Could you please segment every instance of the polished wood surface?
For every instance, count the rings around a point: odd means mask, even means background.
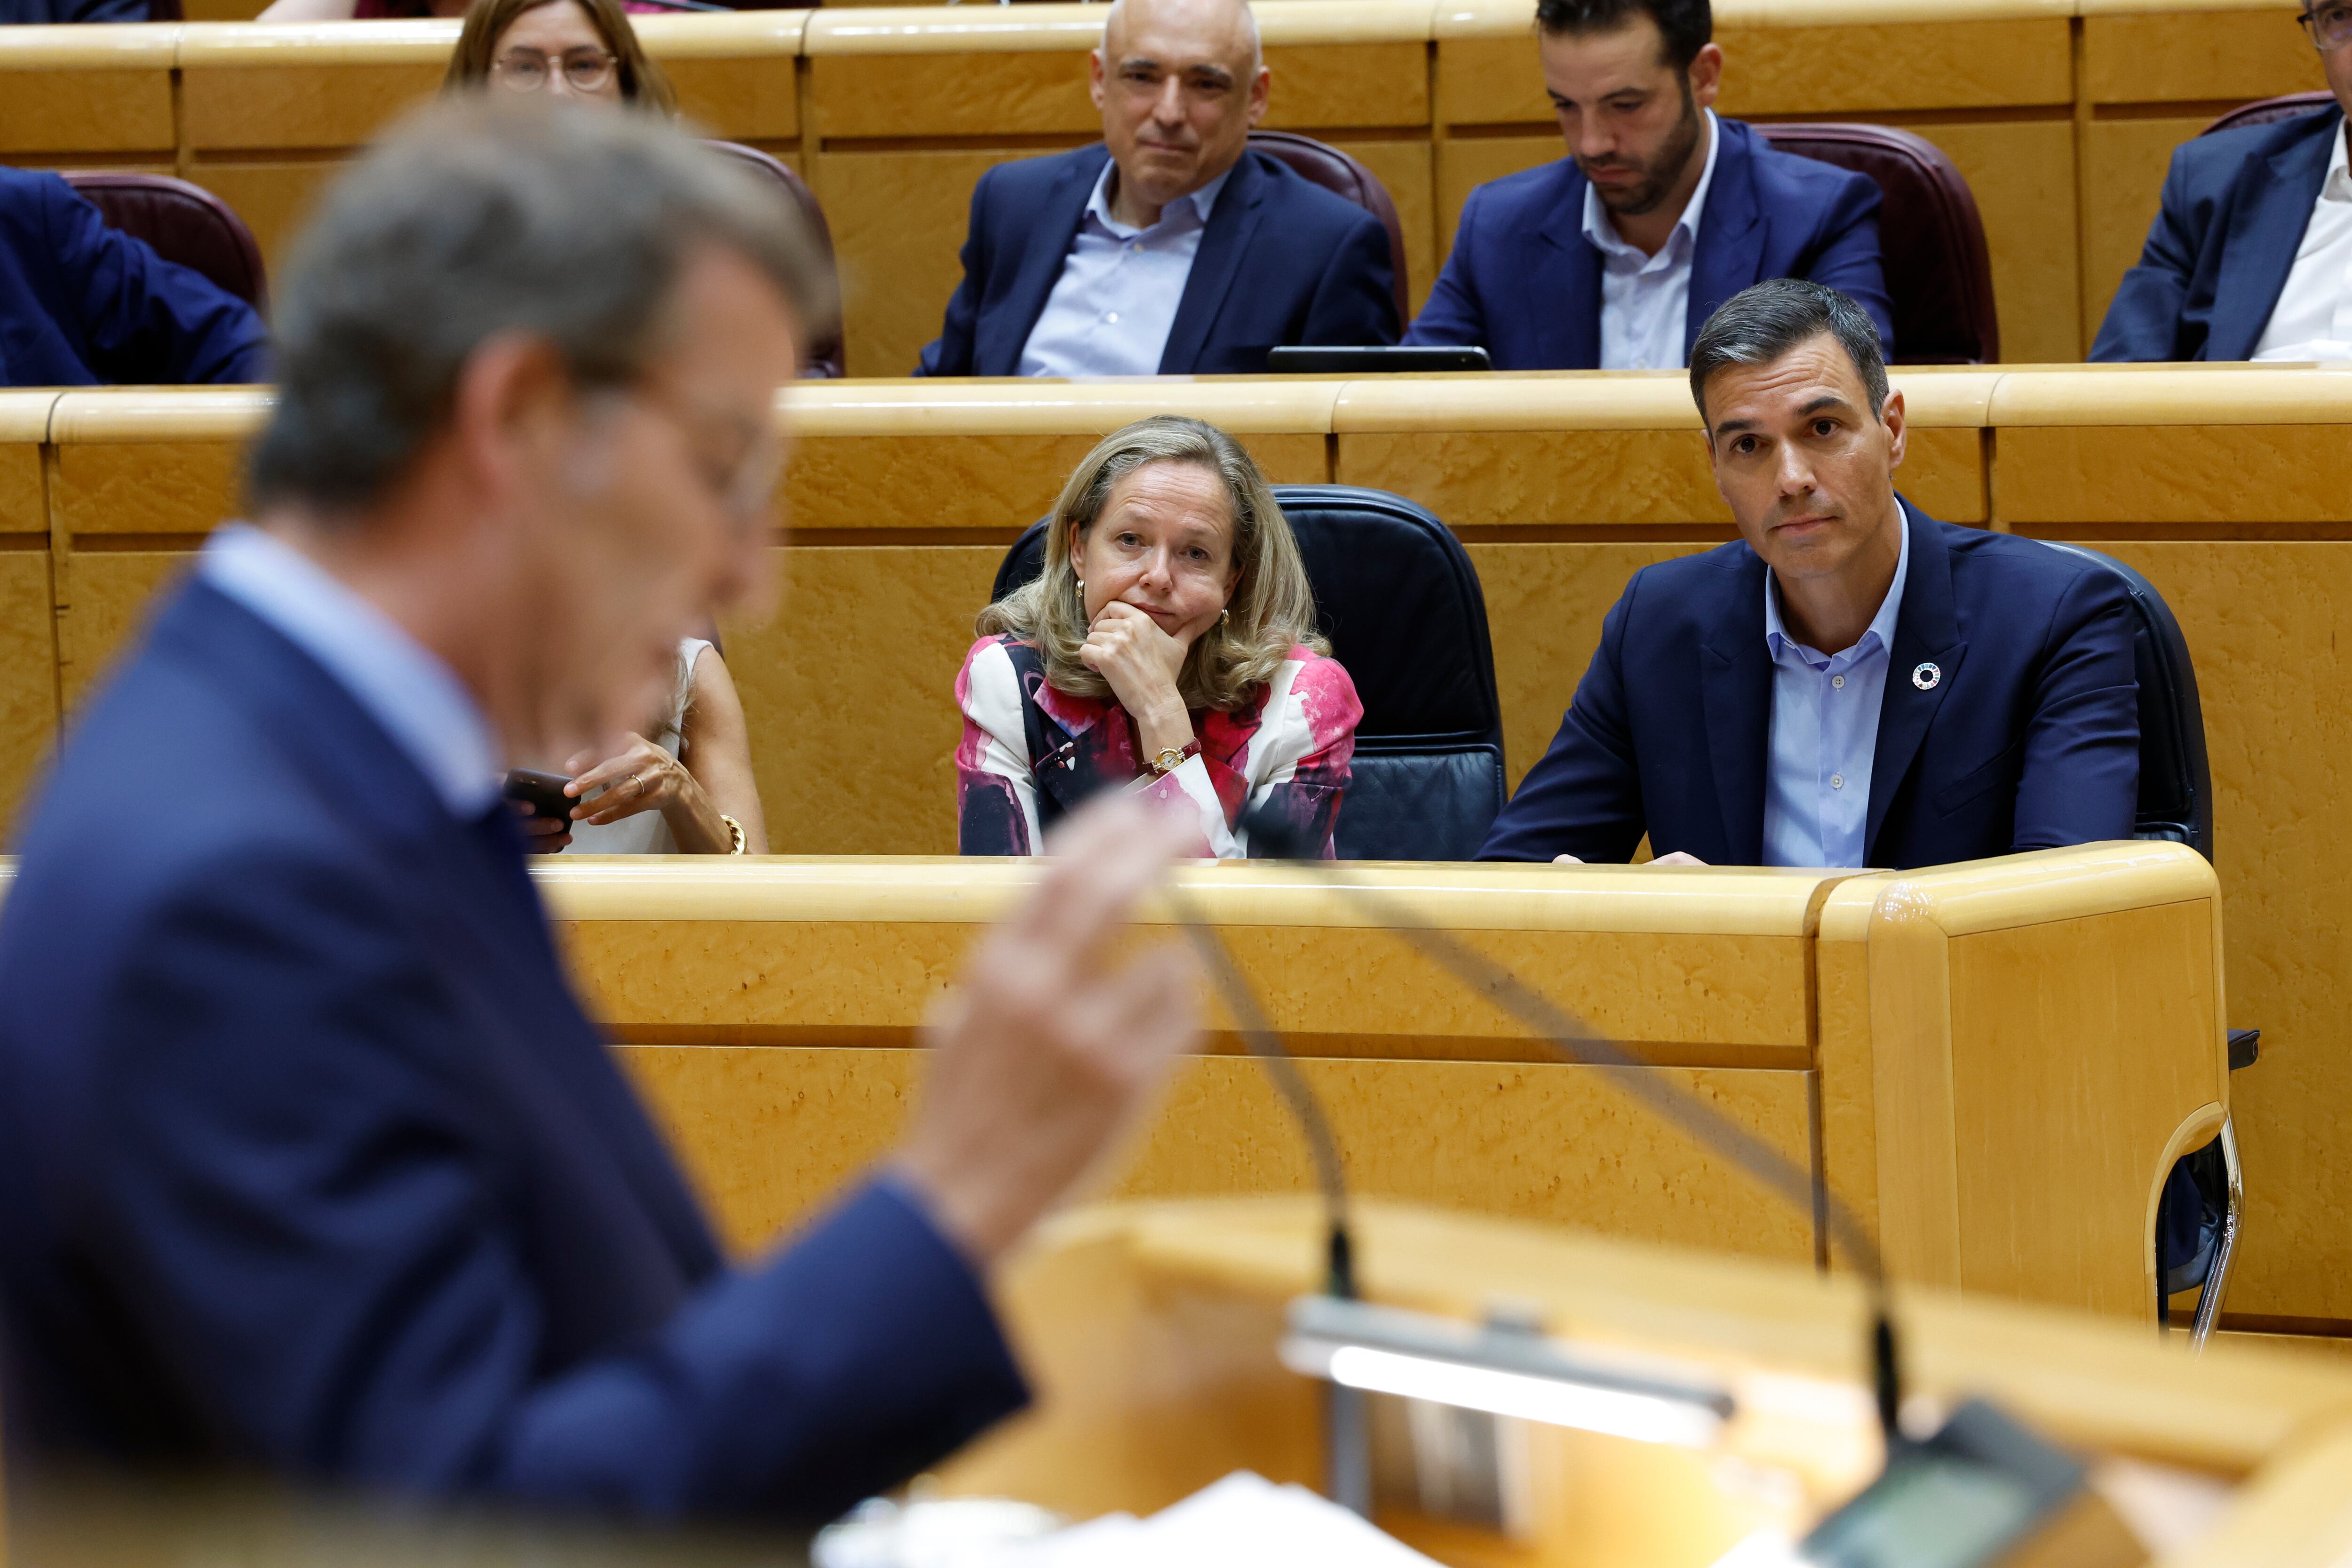
[[[1906,876],[1647,867],[1363,866],[1341,889],[1297,868],[1231,863],[1181,872],[1186,898],[1217,930],[1329,1108],[1355,1183],[1366,1192],[1801,1260],[1829,1246],[1807,1215],[1617,1091],[1611,1070],[1561,1063],[1384,929],[1400,905],[1483,952],[1750,1131],[1856,1204],[1902,1278],[2145,1319],[2151,1304],[2154,1198],[2174,1157],[2210,1135],[2225,1107],[2216,881],[2202,859],[2176,845],[2115,845],[2022,856]],[[573,970],[740,1246],[772,1234],[896,1138],[917,1085],[922,1028],[989,921],[1042,874],[1036,861],[823,858],[559,860],[534,867]],[[1289,1116],[1213,1005],[1205,1052],[1180,1073],[1167,1108],[1113,1179],[1130,1196],[1297,1190],[1313,1180]],[[1153,905],[1143,924],[1167,927],[1175,906]]]
[[[2021,363],[2079,357],[2146,234],[2170,152],[2230,103],[2324,85],[2289,5],[2210,0],[2039,0],[1965,5],[1774,0],[1718,7],[1715,18],[1728,60],[1719,108],[1753,120],[1873,119],[1906,126],[1942,147],[1971,184],[1986,223],[2007,358]],[[1096,138],[1082,57],[1098,34],[1101,7],[1056,3],[982,16],[970,7],[839,8],[639,17],[638,31],[675,79],[687,114],[713,133],[792,156],[824,200],[845,266],[849,366],[856,375],[904,374],[933,335],[957,277],[971,185],[990,165]],[[0,157],[16,163],[168,166],[214,190],[244,215],[274,258],[335,164],[436,86],[457,24],[446,21],[262,25],[231,19],[239,0],[205,0],[188,23],[112,27],[100,42],[72,27],[15,27],[0,42]],[[1416,302],[1427,295],[1470,186],[1562,155],[1537,67],[1529,0],[1265,1],[1257,9],[1276,85],[1267,124],[1332,140],[1371,165],[1397,199]]]
[[[1510,1541],[1387,1506],[1380,1523],[1443,1563],[1554,1568],[1700,1568],[1759,1528],[1796,1535],[1874,1475],[1880,1450],[1865,1391],[1864,1296],[1854,1283],[1768,1261],[1726,1258],[1373,1200],[1357,1205],[1352,1223],[1370,1300],[1472,1321],[1506,1300],[1589,1356],[1632,1356],[1727,1385],[1739,1411],[1709,1448],[1688,1453],[1537,1426],[1526,1429],[1528,1535]],[[1276,1356],[1287,1300],[1317,1289],[1320,1212],[1309,1200],[1099,1205],[1050,1223],[1003,1279],[999,1300],[1039,1394],[1037,1406],[958,1458],[939,1477],[949,1492],[1028,1497],[1081,1518],[1116,1510],[1149,1512],[1244,1465],[1277,1480],[1319,1483],[1322,1452],[1317,1386],[1283,1370]],[[2352,1374],[2274,1352],[2219,1346],[2195,1361],[2137,1331],[2079,1316],[1899,1286],[1894,1302],[1910,1387],[1939,1405],[1983,1396],[2102,1467],[2116,1461],[2185,1468],[2222,1483],[2218,1516],[2199,1542],[2153,1559],[2159,1568],[2258,1563],[2269,1568],[2327,1568],[2352,1545],[2341,1480],[2352,1438]]]
[[[1635,569],[1728,537],[1673,377],[1559,375],[1354,384],[1328,381],[806,385],[787,395],[800,437],[787,493],[784,610],[766,626],[729,626],[726,650],[751,720],[753,752],[777,849],[792,853],[944,854],[952,851],[954,710],[945,697],[1005,546],[1049,505],[1074,462],[1097,435],[1154,407],[1198,414],[1239,429],[1276,479],[1388,481],[1463,531],[1487,603],[1512,778],[1539,757],[1598,639],[1601,618]],[[2352,1084],[2331,978],[2344,968],[2339,913],[2352,867],[2352,835],[2337,808],[2352,773],[2338,697],[2352,680],[2352,525],[2331,521],[2352,489],[2350,375],[2323,369],[2075,367],[2019,372],[1911,371],[1897,376],[1918,427],[1904,484],[1944,515],[1991,517],[1993,525],[2094,543],[2147,573],[2181,620],[2196,660],[2215,784],[2231,1024],[2265,1029],[2263,1059],[2233,1086],[2251,1211],[2231,1308],[2259,1327],[2352,1332],[2352,1271],[2345,1268],[2352,1156],[2334,1127]],[[15,798],[55,725],[57,691],[74,700],[135,625],[149,596],[234,503],[236,448],[267,405],[256,391],[179,389],[13,395],[16,422],[0,434],[0,504],[10,508],[0,633],[29,655],[7,664]],[[1864,1027],[1823,1005],[1822,1050]],[[1822,987],[1844,959],[1822,945]],[[1822,1113],[1832,1141],[1844,1111],[1833,1102]],[[1583,489],[1558,480],[1570,458]]]

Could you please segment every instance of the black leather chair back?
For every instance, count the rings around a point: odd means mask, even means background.
[[[1840,122],[1762,124],[1752,127],[1776,149],[1864,174],[1879,185],[1884,199],[1879,222],[1884,274],[1892,307],[1895,363],[1988,363],[2000,360],[1999,335],[1988,245],[1977,204],[1964,177],[1942,151],[1915,132],[1894,127]]]
[[[1474,858],[1507,795],[1500,715],[1483,593],[1466,553],[1448,530],[1428,510],[1389,492],[1337,485],[1283,485],[1274,489],[1298,541],[1316,598],[1318,626],[1350,675],[1363,706],[1349,784],[1335,831],[1336,853],[1345,859],[1463,860]],[[999,568],[992,596],[1000,599],[1042,572],[1045,521],[1025,531]]]
[[[2135,664],[2141,733],[2140,784],[2134,837],[2188,844],[2210,861],[2213,856],[2212,800],[2207,750],[2196,679],[2187,644],[2175,617],[2157,590],[2135,569],[2101,552],[2071,544],[2051,546],[2103,566],[2123,580],[2133,605]]]
[[[259,247],[245,222],[220,199],[200,186],[168,175],[115,171],[63,172],[61,177],[98,208],[108,225],[149,244],[163,259],[188,267],[227,292],[261,310],[266,303],[266,273]]]
[[[770,153],[740,143],[713,140],[709,145],[739,161],[752,172],[782,187],[788,200],[812,226],[828,268],[835,260],[828,224],[815,195],[802,177]],[[845,375],[845,347],[838,322],[826,337],[810,345],[802,374],[803,378],[840,378]]]

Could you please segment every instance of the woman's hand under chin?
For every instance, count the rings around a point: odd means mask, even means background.
[[[1123,602],[1112,601],[1095,617],[1079,658],[1103,677],[1135,725],[1141,758],[1148,761],[1165,750],[1180,750],[1195,738],[1188,711],[1177,688],[1188,649],[1212,621],[1166,633],[1148,613]]]

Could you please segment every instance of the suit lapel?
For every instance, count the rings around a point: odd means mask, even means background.
[[[1245,151],[1220,192],[1197,249],[1158,368],[1161,374],[1193,374],[1213,327],[1260,225],[1267,176],[1257,167],[1257,155]]]
[[[1695,240],[1683,354],[1686,363],[1701,328],[1717,309],[1738,291],[1759,281],[1764,247],[1748,241],[1748,236],[1763,220],[1755,188],[1751,133],[1743,126],[1718,119],[1715,125],[1722,142]]]
[[[1958,681],[1967,645],[1960,638],[1955,613],[1949,551],[1939,536],[1939,525],[1904,502],[1909,538],[1910,563],[1884,689],[1874,752],[1863,863],[1875,864],[1876,841],[1890,802],[1916,759],[1927,731],[1946,696]],[[1923,663],[1935,665],[1931,684],[1924,690],[1915,676]]]
[[[1716,627],[1698,653],[1706,746],[1725,838],[1717,864],[1750,865],[1761,864],[1764,792],[1771,705],[1771,667],[1764,638],[1762,561],[1750,553],[1744,568],[1731,576],[1731,605],[1706,619]],[[1657,851],[1680,847],[1653,845]]]
[[[2261,161],[2250,173],[2247,188],[2234,206],[2215,280],[2212,310],[2203,357],[2211,361],[2243,360],[2252,353],[2284,286],[2322,186],[2336,137],[2343,134],[2343,116],[2330,112],[2326,134],[2305,136]]]
[[[1601,362],[1601,266],[1600,254],[1584,237],[1582,224],[1587,183],[1571,160],[1563,160],[1559,195],[1539,228],[1542,246],[1533,256],[1536,270],[1528,291],[1540,365],[1568,368],[1598,368]]]
[[[1018,374],[1021,356],[1068,257],[1096,183],[1109,157],[1106,147],[1095,146],[1068,156],[1027,231],[1018,267],[999,309],[982,312],[981,340],[975,346],[974,374],[985,376],[1009,376]]]

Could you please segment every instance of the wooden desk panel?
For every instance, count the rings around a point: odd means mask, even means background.
[[[2081,22],[2084,95],[2094,105],[2248,100],[2326,88],[2316,52],[2295,19],[2297,5],[2279,4],[2206,10],[2109,5],[2090,0]]]
[[[112,24],[96,31],[85,24],[12,26],[0,54],[0,154],[14,158],[53,153],[65,167],[73,165],[77,154],[148,153],[169,158],[174,146],[172,71],[180,29],[173,24]]]
[[[57,656],[41,446],[57,394],[46,390],[0,391],[0,830],[14,816],[25,787],[58,735]]]
[[[2153,524],[2197,524],[2227,533],[2248,525],[2330,523],[2352,521],[2352,446],[2342,425],[2004,428],[1996,433],[2002,519],[2015,529],[2062,536],[2069,526],[2091,525],[2104,531]]]
[[[2082,268],[2082,352],[2087,353],[2125,273],[2139,259],[2150,226],[2159,211],[2162,187],[2175,148],[2200,133],[2215,116],[2210,111],[2185,115],[2095,120],[2080,127]]]

